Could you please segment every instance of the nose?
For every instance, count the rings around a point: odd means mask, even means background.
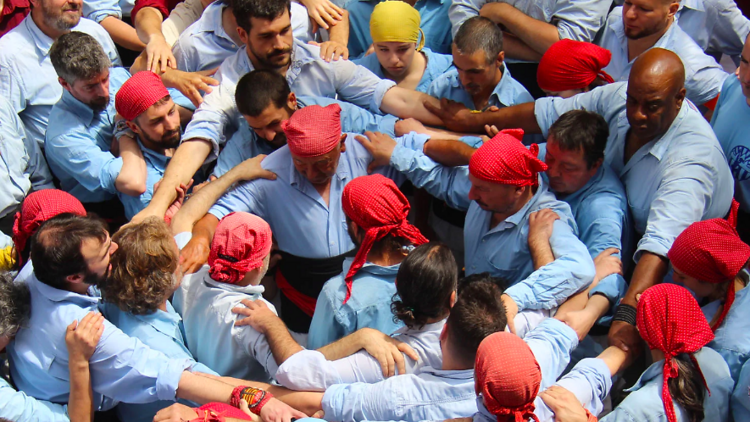
[[[469,192],[468,194],[468,198],[473,201],[477,200],[479,197],[476,193],[474,187],[471,187]]]
[[[262,135],[261,135],[265,140],[269,141],[269,142],[274,140],[277,134],[276,132],[270,129],[264,129]]]
[[[561,174],[560,167],[556,164],[548,164],[548,166],[547,173],[549,177],[559,177]]]
[[[632,7],[626,7],[624,11],[623,18],[630,20],[634,20],[638,17],[635,11],[635,7],[631,6]]]

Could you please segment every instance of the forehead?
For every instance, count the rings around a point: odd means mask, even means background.
[[[404,42],[379,42],[374,44],[379,48],[397,49],[402,48],[406,48],[410,47],[414,45],[414,43]]]
[[[109,234],[106,234],[106,237],[103,242],[99,239],[94,237],[87,238],[82,241],[81,246],[81,252],[85,260],[89,260],[98,258],[103,255],[102,250],[108,247],[110,240]]]
[[[272,102],[257,116],[251,116],[245,115],[244,117],[250,126],[256,128],[261,128],[266,126],[277,120],[285,120],[289,118],[289,115],[283,107],[279,108]]]
[[[546,149],[547,151],[547,155],[553,155],[556,159],[561,160],[584,160],[584,153],[583,148],[579,148],[576,150],[565,150],[560,148],[560,144],[558,142],[554,137],[550,135],[547,139]]]
[[[641,75],[631,73],[628,83],[627,91],[627,95],[641,102],[658,100],[666,97],[669,93],[671,87],[668,78],[651,75],[649,72],[645,72]]]
[[[484,51],[478,50],[470,54],[462,53],[458,49],[454,43],[452,46],[452,53],[454,64],[461,70],[467,70],[473,68],[482,68],[486,66],[486,55]]]
[[[104,81],[109,78],[109,73],[110,75],[109,69],[105,69],[93,77],[89,79],[79,79],[74,82],[74,85],[85,86],[89,85],[98,84]]]
[[[152,119],[159,118],[169,113],[169,111],[176,105],[173,101],[170,96],[166,101],[159,100],[158,102],[151,106],[142,114],[144,122]]]

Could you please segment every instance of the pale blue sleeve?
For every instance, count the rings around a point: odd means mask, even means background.
[[[62,405],[36,399],[12,388],[4,379],[0,378],[0,418],[4,418],[16,422],[69,422],[69,417],[67,413],[67,405]]]
[[[601,359],[589,358],[580,361],[571,371],[558,381],[555,385],[564,388],[574,394],[580,403],[594,415],[598,415],[603,409],[603,401],[611,389],[612,383],[611,376],[608,367]],[[555,414],[544,402],[542,398],[538,397],[535,401],[536,408],[535,413],[541,421],[551,421],[555,420]]]
[[[107,17],[112,16],[118,19],[122,19],[122,11],[117,0],[87,0],[83,2],[83,16],[100,24]]]
[[[47,140],[45,147],[48,160],[53,163],[69,175],[77,180],[79,184],[89,191],[93,192],[101,189],[112,194],[116,193],[115,181],[122,168],[123,162],[122,158],[114,157],[110,152],[101,150],[95,140],[82,131],[68,131],[63,135]]]
[[[53,178],[40,147],[39,143],[32,139],[26,131],[20,118],[9,108],[10,104],[4,101],[3,104],[9,107],[2,106],[2,110],[3,118],[12,119],[9,123],[15,127],[15,131],[18,137],[22,138],[22,140],[29,158],[28,162],[28,166],[24,173],[29,175],[29,179],[33,190],[54,189]],[[6,115],[6,112],[11,115]]]
[[[351,324],[344,326],[339,320],[336,315],[336,310],[332,302],[335,297],[335,289],[330,288],[331,279],[324,286],[319,295],[308,334],[308,338],[307,347],[311,349],[318,349],[327,345],[345,336],[352,329]],[[351,317],[348,321],[351,322]]]
[[[372,113],[356,105],[344,102],[338,102],[342,109],[341,116],[342,129],[346,132],[350,132],[362,134],[367,131],[380,132],[387,134],[391,137],[395,137],[395,124],[400,118],[389,114],[385,115],[377,114]]]
[[[743,366],[738,378],[734,391],[731,398],[731,410],[735,421],[750,421],[750,361],[747,361]]]
[[[750,31],[750,21],[742,13],[735,1],[729,0],[721,0],[713,2],[704,2],[705,7],[716,7],[718,16],[716,25],[712,28],[714,33],[710,34],[709,50],[717,51],[732,56],[739,56],[742,52],[743,45]]]
[[[209,213],[215,216],[220,220],[227,215],[233,212],[246,212],[255,214],[262,218],[264,217],[257,211],[258,201],[255,196],[252,186],[253,180],[237,185],[226,193],[209,209]]]
[[[611,122],[614,117],[621,111],[625,103],[625,99],[622,92],[627,88],[627,82],[616,83],[618,82],[596,88],[588,92],[582,93],[569,98],[553,97],[547,97],[541,98],[535,101],[534,113],[538,124],[542,131],[542,135],[546,138],[550,127],[561,115],[568,111],[578,109],[582,109],[602,115],[607,122]]]
[[[564,323],[554,318],[548,318],[538,326],[527,334],[523,339],[532,351],[540,367],[542,378],[540,389],[543,390],[548,388],[555,383],[557,379],[562,373],[570,361],[570,354],[578,345],[578,338],[576,332]]]
[[[468,179],[468,167],[464,166],[449,168],[435,162],[421,152],[401,145],[397,145],[391,157],[390,165],[403,174],[418,188],[423,188],[435,197],[444,201],[453,208],[466,211],[471,203],[468,197],[471,185]],[[411,133],[401,137],[408,143],[409,137],[418,136],[425,136]]]
[[[449,8],[448,14],[451,24],[453,37],[455,38],[457,32],[463,22],[472,17],[478,16],[482,7],[488,2],[485,0],[454,0]]]
[[[232,326],[232,334],[234,338],[241,346],[249,357],[255,360],[263,367],[270,378],[274,377],[277,371],[278,367],[266,337],[250,326],[240,326],[242,327]],[[240,320],[240,314],[236,318]]]
[[[315,350],[304,350],[293,355],[280,365],[276,374],[277,381],[283,386],[290,389],[300,391],[324,391],[334,385],[339,384],[351,384],[359,382],[372,384],[384,380],[379,362],[363,350],[350,356],[334,361],[327,360],[323,354]]]
[[[552,23],[557,26],[560,39],[570,39],[585,42],[593,42],[597,33],[604,24],[611,4],[610,2],[598,0],[565,0],[555,2],[555,9]]]
[[[346,60],[340,60],[331,62],[334,71],[335,87],[339,99],[355,104],[379,115],[382,102],[388,90],[397,84],[392,81],[379,78],[365,67],[357,65],[350,61]]]
[[[381,421],[390,421],[403,419],[396,413],[396,408],[393,404],[399,399],[403,399],[402,395],[398,388],[399,384],[392,378],[383,382],[372,384],[365,383],[341,384],[333,385],[327,389],[322,400],[322,408],[328,420],[343,421],[362,421],[366,420]],[[404,375],[396,378],[409,377],[413,375]]]
[[[250,158],[247,153],[247,147],[250,142],[255,142],[255,134],[250,134],[241,127],[226,143],[224,147],[219,154],[212,174],[213,176],[220,177],[245,160]],[[248,140],[244,137],[248,134]]]
[[[553,222],[553,230],[550,239],[550,245],[555,258],[553,262],[536,270],[524,280],[508,288],[505,293],[513,299],[520,311],[526,309],[551,309],[557,307],[575,293],[585,288],[592,282],[595,275],[594,263],[585,246],[576,236],[570,226],[561,220]]]

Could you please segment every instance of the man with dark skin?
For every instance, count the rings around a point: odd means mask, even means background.
[[[660,282],[667,275],[669,268],[666,253],[677,235],[692,222],[727,216],[732,199],[733,181],[722,151],[710,127],[693,105],[685,99],[685,73],[683,64],[674,52],[655,47],[642,54],[634,63],[627,83],[614,83],[568,99],[545,98],[529,103],[474,115],[448,102],[441,103],[442,108],[433,110],[453,131],[479,131],[487,125],[501,129],[520,126],[528,133],[546,133],[551,123],[567,110],[584,108],[602,115],[611,127],[604,159],[617,173],[625,186],[637,233],[641,236],[634,259],[637,263],[626,295],[619,306],[610,331],[610,343],[628,351],[636,352],[641,342],[634,324],[637,296],[649,287]],[[445,155],[445,151],[434,152],[441,145],[428,142],[424,150],[432,148],[434,153]],[[455,148],[467,155],[470,149]],[[446,148],[456,147],[442,141]]]

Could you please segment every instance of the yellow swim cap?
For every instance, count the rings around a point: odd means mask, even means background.
[[[424,34],[420,27],[421,21],[419,12],[406,2],[398,0],[391,0],[382,2],[376,5],[371,15],[370,24],[371,37],[374,43],[383,42],[411,42],[417,44],[417,51],[421,50],[424,45]]]

